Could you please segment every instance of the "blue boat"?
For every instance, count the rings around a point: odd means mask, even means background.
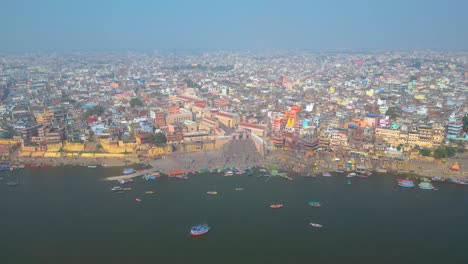
[[[397,182],[399,186],[407,188],[411,188],[415,187],[415,186],[414,182],[410,180],[398,179]]]
[[[206,224],[199,224],[201,225],[196,225],[191,228],[190,232],[192,236],[200,236],[207,233],[211,228]]]

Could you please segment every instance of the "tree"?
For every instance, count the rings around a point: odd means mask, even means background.
[[[15,130],[13,126],[7,126],[4,131],[4,133],[3,133],[5,138],[12,138],[15,134]]]
[[[447,157],[447,151],[446,149],[442,147],[438,147],[434,152],[434,158],[438,159],[442,159]]]
[[[105,110],[104,107],[100,106],[95,106],[87,110],[86,111],[84,114],[84,118],[86,118],[90,116],[95,115],[99,116],[103,114]]]
[[[143,102],[138,98],[132,98],[130,101],[130,105],[132,108],[136,106],[143,106]]]
[[[401,108],[397,107],[389,107],[386,112],[385,115],[390,116],[391,118],[395,118],[399,116],[400,116],[401,110]]]
[[[419,150],[419,153],[423,156],[430,156],[431,154],[431,150],[426,148],[423,148]]]
[[[458,153],[463,154],[465,151],[466,150],[462,147],[458,147],[457,150]]]
[[[453,147],[448,146],[446,147],[445,148],[447,155],[447,157],[453,157],[456,153],[456,149]]]
[[[154,143],[158,145],[165,145],[167,143],[167,139],[164,133],[160,132],[159,132],[154,135]]]
[[[401,150],[402,146],[402,144],[399,144],[396,149],[399,151]]]

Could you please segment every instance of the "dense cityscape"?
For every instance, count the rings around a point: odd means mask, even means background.
[[[350,169],[355,160],[385,160],[386,164],[375,162],[368,163],[367,169],[384,171],[395,169],[388,163],[397,158],[400,164],[413,160],[419,160],[443,168],[436,174],[445,173],[448,177],[467,178],[462,169],[447,173],[454,162],[445,163],[447,158],[465,157],[468,125],[466,91],[467,76],[467,53],[422,51],[418,52],[375,52],[321,53],[299,52],[194,52],[166,53],[156,51],[149,53],[129,52],[7,55],[2,57],[0,68],[2,102],[0,106],[1,119],[1,158],[12,165],[30,165],[37,166],[75,164],[98,165],[106,161],[110,164],[120,165],[124,162],[146,162],[174,154],[223,150],[243,133],[253,142],[262,159],[255,160],[254,164],[278,163],[279,156],[286,156],[283,168],[306,175],[332,169]],[[331,154],[335,160],[344,159],[332,166],[320,164],[319,153]],[[229,164],[225,161],[211,166]],[[206,167],[206,163],[191,170]]]

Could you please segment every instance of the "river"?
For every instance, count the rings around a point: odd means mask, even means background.
[[[67,263],[81,263],[85,260],[101,260],[97,263],[138,263],[142,262],[165,263],[468,263],[466,244],[468,237],[468,187],[445,183],[436,183],[439,191],[400,188],[395,183],[395,177],[390,175],[374,175],[367,179],[353,178],[351,185],[347,184],[344,175],[329,177],[308,178],[298,177],[292,182],[279,178],[266,179],[253,176],[239,176],[225,177],[213,174],[198,174],[185,181],[163,177],[147,182],[140,179],[129,185],[134,191],[123,194],[114,193],[109,190],[116,182],[101,181],[106,177],[121,174],[122,168],[57,167],[16,171],[10,176],[0,173],[5,179],[0,181],[0,235],[0,249],[1,263]],[[205,236],[194,238],[189,235],[190,225],[207,222],[213,228]],[[9,176],[22,183],[16,187],[10,187],[5,184]],[[272,202],[284,203],[284,208],[274,210],[268,208]],[[308,201],[319,201],[323,207],[315,208],[307,206]],[[310,227],[309,221],[324,225],[321,229]],[[218,191],[218,196],[208,196],[206,191]],[[237,187],[243,187],[245,191],[233,191]],[[151,189],[156,194],[144,194]],[[142,202],[135,202],[138,197]]]

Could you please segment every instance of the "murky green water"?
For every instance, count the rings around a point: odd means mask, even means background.
[[[130,185],[135,191],[124,194],[113,193],[109,190],[115,183],[98,180],[105,177],[120,174],[121,169],[67,167],[63,168],[29,169],[14,173],[21,185],[14,188],[5,185],[6,180],[2,180],[0,186],[0,247],[1,263],[88,263],[95,259],[99,263],[240,263],[468,263],[468,186],[458,186],[446,183],[438,184],[439,192],[414,189],[402,189],[396,185],[393,176],[375,175],[367,179],[353,178],[350,186],[343,175],[326,178],[297,178],[292,183],[275,177],[266,182],[264,178],[242,176],[224,177],[220,175],[197,175],[186,181],[164,178],[149,183],[140,179]],[[191,225],[206,221],[213,229],[204,237],[192,238],[189,234]],[[281,202],[286,206],[274,211],[268,207],[272,202]],[[322,208],[310,208],[307,201],[321,201]],[[323,229],[315,229],[307,225],[310,221],[324,225]],[[208,196],[205,191],[218,190],[219,196]],[[233,191],[237,187],[243,187],[245,191]],[[157,194],[144,194],[151,189]],[[139,198],[144,201],[138,204],[134,198]]]

